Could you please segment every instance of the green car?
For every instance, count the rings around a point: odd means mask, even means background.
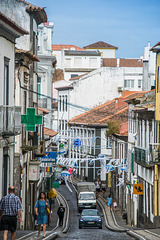
[[[100,218],[104,215],[100,214],[99,214],[98,210],[94,209],[84,209],[81,214],[77,215],[80,216],[79,223],[79,229],[81,229],[83,227],[97,227],[101,229],[102,229],[102,218]]]

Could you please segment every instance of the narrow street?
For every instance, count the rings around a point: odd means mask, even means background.
[[[110,231],[105,227],[105,223],[103,218],[103,227],[102,229],[92,228],[91,229],[87,228],[79,229],[78,224],[79,219],[78,215],[77,217],[78,213],[76,202],[76,194],[73,188],[72,187],[73,192],[71,192],[67,189],[65,185],[61,185],[59,189],[57,190],[59,191],[64,195],[68,202],[69,203],[71,219],[70,217],[70,227],[69,232],[64,235],[63,233],[60,237],[56,238],[60,240],[66,239],[65,240],[71,239],[76,240],[76,239],[83,240],[85,239],[90,240],[88,239],[97,240],[106,239],[110,240],[114,239],[115,240],[121,239],[125,240],[134,239],[130,237],[126,235],[128,234]],[[98,208],[99,211],[101,212],[102,211]]]

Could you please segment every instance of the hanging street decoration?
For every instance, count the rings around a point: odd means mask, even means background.
[[[27,114],[25,115],[21,115],[21,124],[26,124],[26,131],[31,131],[35,132],[35,125],[42,125],[42,116],[40,115],[36,115],[35,113],[36,109],[34,108],[27,108]]]
[[[46,167],[46,172],[52,172],[52,167]]]

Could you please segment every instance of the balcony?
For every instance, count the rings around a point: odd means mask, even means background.
[[[152,143],[154,144],[150,144],[149,149],[149,158],[151,163],[154,164],[160,164],[160,145],[156,143]]]
[[[144,167],[151,167],[151,165],[149,157],[149,153],[148,149],[139,147],[135,147],[134,150],[134,158],[136,163],[143,166]]]
[[[7,136],[5,137],[17,135],[21,133],[21,107],[12,106],[14,107],[8,106],[0,106],[0,135],[3,136]]]

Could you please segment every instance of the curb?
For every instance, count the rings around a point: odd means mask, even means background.
[[[135,238],[137,240],[145,240],[145,238],[129,230],[129,231],[126,232],[127,234],[128,235]]]
[[[102,210],[104,215],[105,220],[105,224],[106,228],[112,231],[119,232],[127,232],[128,230],[129,229],[125,229],[119,226],[113,227],[110,225],[109,224],[107,217],[107,215],[106,210],[101,202],[102,201],[97,201],[98,204]]]

